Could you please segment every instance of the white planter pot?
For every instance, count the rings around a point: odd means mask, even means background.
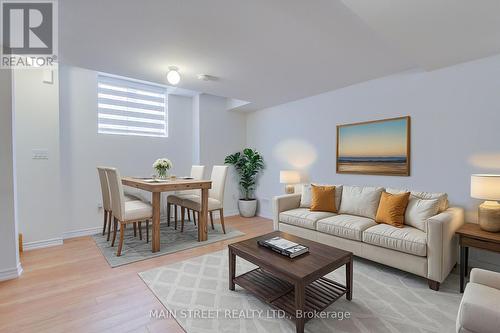
[[[238,203],[238,205],[239,211],[241,216],[246,217],[251,217],[255,216],[257,207],[257,201],[256,199],[250,200],[244,200],[240,199]]]

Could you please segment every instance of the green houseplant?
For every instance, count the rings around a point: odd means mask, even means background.
[[[259,173],[264,169],[264,161],[262,155],[254,149],[246,148],[241,152],[237,152],[233,154],[229,155],[225,158],[225,164],[233,165],[239,176],[239,185],[243,196],[239,201],[238,206],[241,215],[245,217],[250,217],[255,215],[257,206],[257,200],[253,197]]]

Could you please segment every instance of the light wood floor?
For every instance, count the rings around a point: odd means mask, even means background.
[[[63,245],[50,248],[28,251],[22,254],[21,259],[24,272],[21,278],[0,283],[0,332],[179,332],[184,332],[173,319],[149,319],[149,311],[164,308],[142,281],[136,273],[153,268],[223,249],[230,243],[263,234],[272,231],[272,221],[262,218],[243,218],[236,216],[226,218],[226,224],[245,233],[244,236],[146,260],[115,268],[110,267],[91,238],[83,237],[66,240]]]

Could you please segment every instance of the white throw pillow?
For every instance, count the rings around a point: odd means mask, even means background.
[[[303,208],[310,208],[311,204],[312,196],[312,188],[311,184],[303,184],[302,187],[301,198],[300,207]],[[335,202],[337,210],[339,209],[341,203],[342,191],[343,186],[341,185],[322,185],[316,184],[314,185],[325,186],[335,186]]]
[[[412,226],[425,232],[427,231],[427,220],[432,217],[438,214],[440,209],[441,200],[435,199],[420,199],[415,196],[411,195],[410,198],[405,215],[405,219],[404,224]]]
[[[412,191],[404,189],[400,189],[388,188],[386,190],[388,193],[395,194],[406,192],[410,192],[412,196],[413,196],[419,199],[426,199],[424,200],[436,199],[439,201],[438,208],[439,208],[439,212],[442,212],[449,208],[448,196],[447,193],[437,192],[438,193],[426,192],[422,192]]]
[[[353,215],[362,216],[374,219],[379,205],[381,195],[384,189],[380,187],[370,187],[348,186],[344,186],[342,192],[342,198],[339,213]]]
[[[303,184],[302,187],[301,198],[300,207],[303,208],[310,208],[311,204],[312,197],[311,190],[311,184]]]

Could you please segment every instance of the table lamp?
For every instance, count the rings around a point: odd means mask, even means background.
[[[280,172],[280,183],[285,184],[285,192],[288,194],[293,194],[295,190],[295,188],[293,184],[297,184],[300,183],[300,175],[298,171],[290,170],[283,170],[281,171]]]
[[[496,232],[500,231],[500,203],[498,202],[500,199],[500,175],[484,174],[476,174],[471,176],[471,197],[486,200],[479,207],[479,227],[485,231]]]

